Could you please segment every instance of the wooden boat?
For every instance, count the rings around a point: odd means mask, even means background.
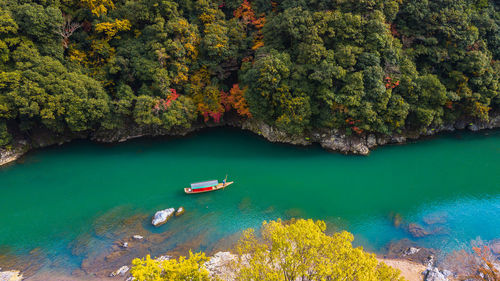
[[[184,188],[185,193],[190,194],[194,194],[207,192],[219,190],[224,188],[234,183],[234,181],[228,182],[224,179],[223,183],[219,183],[218,180],[212,180],[210,181],[200,182],[191,184],[191,187],[187,188]]]

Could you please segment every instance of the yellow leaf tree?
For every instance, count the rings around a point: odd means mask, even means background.
[[[114,22],[104,22],[96,24],[95,28],[96,32],[106,34],[108,41],[112,38],[120,31],[126,31],[130,30],[131,26],[130,21],[126,19],[122,20],[117,19],[116,18]]]
[[[204,263],[209,260],[204,253],[199,253],[193,254],[191,251],[188,258],[182,256],[178,259],[172,259],[159,261],[151,258],[149,255],[144,259],[135,259],[131,262],[133,266],[131,270],[132,276],[138,281],[181,281],[185,280],[202,281],[206,281],[210,280],[208,271],[203,266]]]
[[[89,8],[94,15],[99,16],[107,13],[108,9],[113,9],[114,7],[114,3],[110,0],[81,0],[81,3],[88,8]]]
[[[354,235],[344,231],[330,236],[325,234],[326,226],[323,221],[317,221],[300,219],[285,223],[280,220],[263,223],[260,240],[251,229],[245,231],[237,246],[239,258],[235,265],[235,272],[237,272],[237,280],[274,280],[278,281],[293,280],[356,280],[360,281],[385,280],[404,280],[396,270],[378,262],[374,254],[365,253],[362,248],[354,248],[351,243]]]

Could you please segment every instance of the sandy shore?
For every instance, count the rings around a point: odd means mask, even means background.
[[[378,260],[383,262],[391,267],[399,269],[401,272],[401,274],[406,280],[411,281],[421,281],[423,280],[423,276],[422,272],[427,268],[424,265],[409,261],[405,260],[386,259],[378,258]]]
[[[123,281],[127,278],[121,276],[113,277],[105,277],[77,276],[66,275],[62,273],[58,272],[44,272],[23,280],[28,281],[108,281],[112,280],[119,281]],[[425,266],[414,262],[403,260],[387,259],[383,259],[379,258],[378,260],[383,262],[390,266],[398,269],[401,271],[401,275],[408,281],[422,281],[423,277],[422,273],[426,268]]]

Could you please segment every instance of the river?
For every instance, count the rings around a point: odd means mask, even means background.
[[[113,243],[136,234],[144,235],[146,239],[135,251],[132,246],[124,256],[107,259],[117,264],[138,255],[159,255],[168,252],[184,253],[189,248],[207,251],[228,246],[242,229],[258,227],[264,220],[298,217],[326,220],[330,231],[345,229],[355,234],[355,244],[375,252],[381,252],[388,243],[408,237],[420,245],[449,251],[469,246],[471,240],[479,238],[486,241],[500,237],[500,131],[473,133],[460,132],[404,145],[379,148],[367,156],[349,156],[327,152],[317,146],[299,147],[270,143],[252,134],[231,129],[218,128],[205,130],[184,138],[141,139],[113,145],[105,145],[82,141],[32,152],[18,163],[0,168],[0,268],[22,266],[32,274],[44,270],[78,271],[82,263],[90,264],[117,250]],[[197,195],[185,195],[182,190],[191,182],[225,178],[236,182],[225,190]],[[184,206],[187,213],[158,228],[154,228],[149,224],[155,210]],[[404,227],[394,226],[394,216],[402,218],[402,225],[415,222],[434,234],[415,239]]]

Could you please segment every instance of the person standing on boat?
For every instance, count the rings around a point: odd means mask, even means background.
[[[226,179],[223,179],[223,185],[224,187],[226,183]]]

